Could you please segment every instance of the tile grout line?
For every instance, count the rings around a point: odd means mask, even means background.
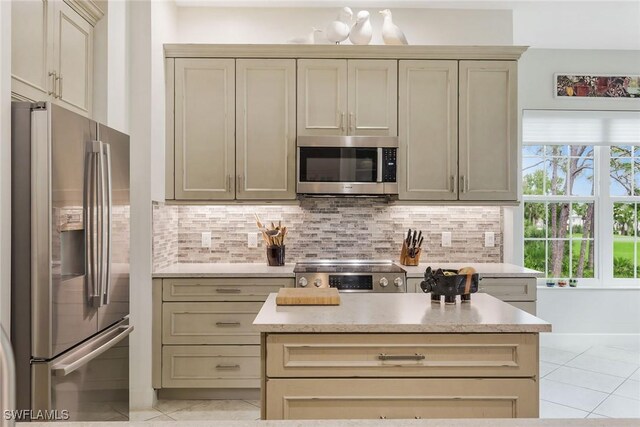
[[[540,399],[538,400],[543,401],[557,405],[572,409],[584,412],[590,413],[590,411],[574,407],[561,403],[556,402],[549,400],[540,398]]]

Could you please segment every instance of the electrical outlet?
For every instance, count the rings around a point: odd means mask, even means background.
[[[257,248],[258,246],[258,234],[254,232],[249,232],[247,235],[247,244],[249,248]]]
[[[442,247],[451,247],[452,245],[452,236],[451,232],[442,232],[442,239],[441,243]]]
[[[494,247],[495,245],[495,233],[493,232],[485,232],[485,242],[484,246],[487,247]]]
[[[204,248],[211,248],[211,244],[212,234],[211,232],[202,232],[201,235],[201,247]]]

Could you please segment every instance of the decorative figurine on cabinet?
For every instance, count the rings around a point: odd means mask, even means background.
[[[470,302],[471,298],[471,293],[476,293],[478,290],[479,274],[471,267],[465,267],[459,270],[448,270],[438,269],[434,272],[431,267],[427,267],[424,275],[424,279],[419,286],[425,293],[431,293],[431,301],[441,303],[441,296],[444,295],[445,299],[445,304],[456,304],[456,295],[461,295],[461,303]]]

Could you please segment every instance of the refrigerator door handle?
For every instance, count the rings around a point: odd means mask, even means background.
[[[106,256],[107,245],[105,221],[106,194],[105,183],[105,158],[102,141],[96,141],[98,148],[98,196],[99,201],[98,216],[99,220],[98,223],[99,255],[98,259],[99,279],[99,294],[98,306],[104,305],[104,297],[106,290]]]
[[[127,337],[134,329],[134,325],[128,326],[121,326],[112,331],[117,333],[113,338],[111,333],[105,336],[109,338],[104,344],[86,354],[82,354],[77,358],[67,363],[65,359],[59,364],[52,365],[51,370],[52,374],[56,376],[66,376],[85,365],[108,350],[113,347]]]
[[[103,191],[106,195],[106,227],[104,227],[105,235],[103,235],[103,241],[105,242],[106,252],[106,257],[104,258],[105,278],[103,300],[103,305],[107,305],[110,301],[111,281],[112,251],[112,211],[113,205],[112,182],[111,151],[109,143],[102,143],[104,151],[106,165],[105,172],[106,176],[102,183],[107,185],[106,186]]]
[[[97,190],[97,165],[98,159],[95,140],[87,143],[85,162],[84,185],[85,234],[85,239],[87,290],[89,303],[93,306],[99,305],[100,301],[99,286],[99,280],[100,280],[98,268],[99,254],[99,242],[96,241],[98,236],[96,232],[97,224],[96,212],[97,208],[96,203],[98,197]]]

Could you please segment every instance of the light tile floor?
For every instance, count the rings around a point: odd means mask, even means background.
[[[540,418],[640,418],[640,349],[631,347],[573,345],[558,347],[540,347]],[[259,418],[259,401],[231,400],[162,400],[151,410],[132,414],[133,420],[166,421],[203,420],[253,420]]]

